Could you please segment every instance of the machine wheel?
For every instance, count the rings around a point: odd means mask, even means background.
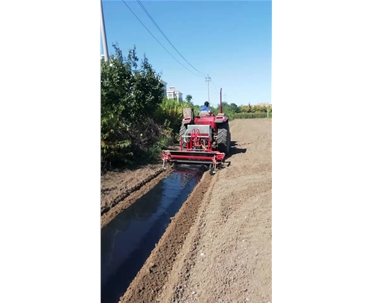
[[[219,124],[217,138],[218,149],[220,152],[224,152],[227,156],[229,154],[230,148],[230,137],[229,124],[227,123],[225,123],[220,125]]]
[[[187,128],[186,125],[182,124],[180,128],[179,135],[179,136],[183,136],[186,132]],[[183,141],[182,147],[185,148],[186,148],[186,143]]]
[[[209,171],[210,175],[214,175],[216,172],[216,170],[213,164],[210,164],[209,167]]]

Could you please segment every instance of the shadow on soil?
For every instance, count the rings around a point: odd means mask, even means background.
[[[233,155],[242,153],[246,153],[247,149],[248,148],[241,148],[237,147],[236,143],[238,142],[235,141],[231,141],[230,146],[230,150],[229,155],[225,158],[228,159]],[[250,144],[249,142],[248,144]]]

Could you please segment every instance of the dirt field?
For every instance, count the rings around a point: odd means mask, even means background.
[[[111,221],[114,217],[135,202],[140,197],[145,194],[163,178],[171,173],[168,171],[164,172],[162,168],[162,164],[155,164],[142,167],[135,170],[127,170],[115,172],[109,172],[101,177],[101,228]]]
[[[119,302],[200,302],[204,303],[215,302],[272,302],[271,289],[271,198],[272,194],[271,129],[271,119],[233,120],[230,125],[232,138],[231,157],[231,166],[220,171],[214,176],[205,175],[176,215],[143,267]],[[112,173],[102,178],[102,209],[109,209],[102,216],[102,226],[106,224],[118,213],[134,202],[171,171],[161,172],[161,165],[142,168],[133,172]]]
[[[211,182],[208,193],[203,199],[197,222],[192,228],[183,248],[184,256],[179,257],[170,274],[166,288],[161,295],[161,302],[271,302],[271,200],[272,196],[271,131],[271,120],[236,120],[231,123],[232,140],[234,140],[236,149],[231,157],[232,166],[219,172]]]

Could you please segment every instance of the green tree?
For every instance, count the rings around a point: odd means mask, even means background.
[[[247,112],[250,113],[252,113],[252,107],[249,102]]]
[[[163,85],[160,81],[160,75],[157,74],[145,56],[139,65],[135,47],[130,50],[125,58],[118,46],[114,43],[115,54],[109,57],[108,63],[101,59],[101,153],[103,165],[110,163],[126,163],[135,156],[145,152],[148,147],[155,143],[159,135],[159,130],[155,124],[151,122],[151,117],[162,101],[163,95]]]
[[[185,98],[188,103],[191,103],[192,97],[192,96],[188,94],[188,96],[187,94]]]
[[[230,106],[230,110],[235,113],[239,113],[240,112],[240,108],[234,103],[231,103]]]

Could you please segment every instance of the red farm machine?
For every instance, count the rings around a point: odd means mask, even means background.
[[[163,150],[162,156],[163,164],[163,168],[166,169],[168,163],[175,164],[187,164],[208,165],[212,175],[216,172],[217,167],[223,166],[225,162],[225,158],[228,154],[230,149],[230,134],[228,117],[225,116],[222,109],[222,87],[220,90],[220,107],[217,115],[207,111],[201,111],[196,117],[192,108],[187,108],[183,109],[183,118],[180,130],[180,145],[178,150]]]

